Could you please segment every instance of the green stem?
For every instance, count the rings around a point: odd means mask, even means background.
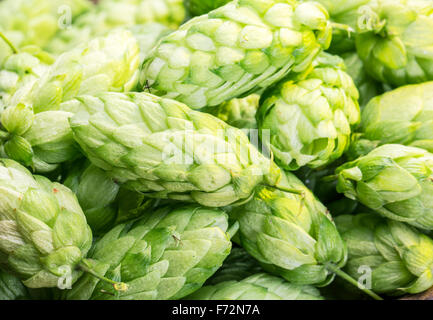
[[[342,30],[347,32],[350,39],[351,34],[355,32],[355,30],[351,27],[349,25],[337,23],[335,22],[331,22],[332,28],[335,29]]]
[[[0,38],[1,38],[6,42],[13,52],[15,54],[19,53],[18,52],[18,50],[6,36],[0,31]]]
[[[327,269],[356,287],[371,297],[376,300],[385,300],[371,290],[369,289],[360,287],[358,282],[346,273],[339,268],[333,264],[327,263],[329,264],[326,264]]]
[[[107,278],[99,275],[91,269],[86,260],[84,260],[79,264],[79,268],[83,271],[90,274],[96,278],[102,281],[112,284],[115,290],[118,291],[127,291],[128,287],[129,286],[125,283],[121,282],[117,282]]]

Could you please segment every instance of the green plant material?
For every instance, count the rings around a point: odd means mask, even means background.
[[[49,51],[55,53],[61,53],[70,50],[84,41],[88,41],[96,37],[103,36],[117,28],[123,28],[134,29],[138,25],[150,26],[148,32],[144,26],[141,30],[145,33],[155,31],[153,35],[155,38],[161,30],[155,29],[155,25],[164,25],[166,28],[175,29],[181,24],[185,16],[185,11],[181,0],[106,0],[101,2],[94,9],[89,11],[77,18],[69,28],[60,30],[52,40],[44,47]]]
[[[346,269],[348,273],[357,278],[366,275],[368,268],[371,273],[371,278],[366,277],[364,285],[371,285],[372,290],[379,293],[396,294],[410,293],[414,294],[422,292],[433,286],[432,268],[433,264],[433,241],[428,237],[417,230],[402,223],[382,218],[374,214],[359,214],[354,216],[347,215],[336,218],[336,224],[347,244],[349,257]]]
[[[181,26],[178,30],[163,38],[144,63],[139,81],[142,87],[150,85],[154,93],[178,100],[195,109],[216,106],[233,98],[239,98],[258,91],[275,83],[292,72],[301,72],[309,69],[312,62],[321,50],[328,47],[331,39],[332,28],[326,10],[316,2],[299,3],[291,0],[235,0],[207,14],[193,19]]]
[[[145,215],[139,220],[132,224],[120,225],[114,228],[95,244],[90,255],[99,274],[126,283],[127,289],[122,292],[115,292],[107,283],[99,281],[90,275],[83,275],[70,291],[65,293],[66,299],[80,300],[84,299],[101,300],[152,300],[179,299],[199,289],[203,284],[221,265],[230,252],[231,242],[226,232],[228,228],[228,219],[226,214],[222,211],[193,206],[189,206],[174,210],[167,207]]]
[[[217,107],[204,108],[204,109],[200,111],[211,113],[228,124],[234,127],[241,129],[257,129],[257,123],[255,118],[257,110],[259,106],[259,102],[260,96],[257,94],[253,94],[241,99],[233,99],[224,103]]]
[[[327,265],[332,264],[339,268],[343,267],[346,261],[346,249],[326,209],[302,183],[294,175],[287,173],[285,183],[288,187],[298,191],[296,194],[282,191],[267,187],[259,187],[252,200],[238,208],[231,213],[238,222],[240,227],[239,232],[241,244],[252,256],[262,263],[265,268],[283,277],[290,282],[298,284],[313,284],[319,286],[324,286],[330,283],[334,277],[334,273],[328,270]]]
[[[0,31],[3,31],[7,38],[18,48],[28,45],[34,45],[42,47],[54,36],[56,32],[62,28],[66,28],[78,15],[88,10],[93,6],[91,1],[85,0],[4,0],[0,2]]]
[[[29,294],[26,287],[22,283],[18,278],[1,270],[0,271],[0,300],[18,300],[29,299]]]
[[[348,153],[351,159],[367,154],[378,146],[386,144],[401,144],[425,149],[430,152],[433,152],[433,114],[431,110],[433,109],[433,82],[427,82],[422,84],[404,86],[376,97],[372,99],[362,112],[362,118],[361,125],[358,131],[360,134],[356,136],[357,140],[353,143]]]
[[[246,278],[255,274],[263,272],[263,270],[258,262],[242,248],[238,247],[233,247],[230,254],[224,262],[222,266],[206,283],[206,285],[214,285],[218,284],[222,282],[233,281],[240,281]]]
[[[295,170],[307,165],[312,168],[322,167],[340,158],[349,146],[352,127],[360,122],[360,112],[358,102],[358,91],[351,78],[346,72],[343,60],[339,57],[323,53],[316,59],[313,70],[306,79],[294,77],[286,79],[273,88],[263,94],[260,106],[256,116],[262,143],[272,151],[278,165],[287,170]]]
[[[363,7],[359,14],[356,41],[356,47],[360,58],[364,61],[366,69],[377,80],[395,87],[433,80],[433,35],[433,20],[431,16],[433,12],[433,2],[426,0],[374,0],[369,2],[368,6]]]
[[[40,79],[43,74],[54,61],[54,58],[36,46],[28,46],[20,49],[19,53],[12,54],[4,60],[3,64],[0,67],[0,109],[3,110],[8,105],[8,101],[20,87],[25,86],[29,83],[35,81],[35,79]]]
[[[239,281],[229,281],[220,283],[216,285],[203,287],[191,295],[186,298],[190,300],[322,300],[320,293],[317,289],[311,286],[291,284],[283,279],[263,273],[260,273]]]
[[[433,230],[433,202],[431,198],[433,194],[433,155],[422,149],[393,144],[389,144],[376,148],[368,154],[341,166],[335,171],[338,178],[337,191],[349,198],[360,202],[369,208],[390,219],[406,223],[424,229]]]
[[[352,78],[359,92],[360,97],[359,102],[361,109],[366,106],[371,99],[383,93],[384,91],[380,83],[375,80],[367,73],[365,69],[364,64],[356,52],[350,52],[342,55],[345,63],[347,72]]]
[[[40,79],[35,78],[24,86],[20,87],[8,102],[10,106],[1,114],[1,121],[3,129],[1,136],[7,156],[27,166],[32,167],[35,171],[44,173],[52,171],[61,163],[81,156],[73,139],[68,120],[73,115],[70,111],[63,108],[61,103],[83,94],[93,94],[106,91],[127,91],[135,86],[135,82],[138,70],[139,52],[136,40],[129,31],[120,30],[112,33],[106,37],[94,39],[88,43],[58,57],[53,65],[49,67]]]
[[[0,171],[0,201],[2,205],[0,212],[0,265],[18,276],[28,288],[56,287],[69,277],[75,280],[80,273],[75,269],[89,250],[92,242],[92,235],[83,213],[74,194],[66,187],[58,183],[53,183],[41,176],[34,176],[25,168],[13,160],[1,160]]]
[[[149,197],[187,201],[193,201],[209,207],[219,207],[248,200],[257,185],[261,183],[277,185],[281,175],[279,168],[255,148],[241,130],[229,126],[222,121],[208,114],[191,110],[185,105],[177,101],[158,97],[145,93],[106,93],[96,96],[84,96],[69,103],[75,114],[70,121],[74,137],[91,162],[105,171],[125,188],[142,193]]]
[[[70,188],[76,195],[86,217],[88,223],[92,230],[93,234],[98,235],[107,232],[117,225],[137,218],[145,211],[153,207],[154,201],[147,199],[142,194],[123,189],[101,169],[87,162],[83,162],[78,164],[74,164],[67,174],[63,182],[65,186]]]
[[[230,2],[232,0],[184,0],[184,4],[187,11],[190,17],[200,16],[209,13],[209,12],[218,8]]]
[[[369,3],[372,0],[315,0],[322,4],[327,10],[330,16],[330,18],[333,22],[350,27],[350,31],[344,28],[334,28],[333,32],[331,45],[328,51],[334,54],[342,54],[347,52],[356,51],[355,40],[355,31],[357,28],[358,15],[359,15],[358,10],[363,6]]]

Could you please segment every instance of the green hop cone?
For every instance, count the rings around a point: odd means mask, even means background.
[[[41,176],[33,176],[29,171],[13,160],[1,160],[0,171],[0,202],[2,203],[0,211],[0,265],[20,277],[25,285],[31,288],[54,287],[59,286],[64,279],[67,283],[68,277],[75,279],[79,274],[76,268],[90,248],[92,241],[92,235],[83,213],[74,194],[67,188],[58,183],[53,183]]]
[[[78,17],[70,27],[60,30],[56,35],[45,47],[47,51],[55,53],[61,53],[70,50],[84,41],[88,41],[96,37],[103,36],[114,29],[119,28],[135,29],[138,26],[143,26],[142,30],[145,34],[152,30],[157,32],[153,34],[155,38],[159,31],[155,29],[155,25],[162,27],[176,29],[184,19],[185,11],[181,0],[107,0],[101,2],[93,9]],[[148,31],[146,26],[149,26]]]
[[[347,72],[352,78],[359,92],[359,104],[361,107],[361,109],[368,104],[371,99],[383,93],[383,89],[380,83],[373,79],[366,71],[363,63],[356,52],[350,52],[342,55],[346,66]]]
[[[360,120],[360,112],[358,102],[358,91],[351,78],[344,70],[344,63],[341,58],[327,54],[321,54],[315,62],[315,67],[306,79],[286,79],[273,88],[263,94],[260,106],[256,116],[262,143],[272,151],[278,165],[287,170],[296,170],[305,165],[314,168],[325,166],[342,156],[349,146],[352,129]]]
[[[388,144],[375,149],[368,154],[338,167],[335,174],[338,178],[337,191],[349,198],[360,202],[369,208],[390,219],[406,223],[424,229],[433,230],[433,207],[432,203],[433,187],[433,155],[422,149],[393,144]]]
[[[321,50],[328,47],[331,37],[331,27],[326,10],[319,3],[309,2],[300,3],[290,0],[235,0],[207,14],[193,19],[182,25],[177,31],[161,39],[159,45],[155,47],[143,65],[140,77],[140,83],[143,88],[149,84],[156,94],[175,99],[197,109],[207,106],[215,106],[233,98],[239,98],[258,91],[271,85],[292,72],[301,72],[308,69],[314,59]]]
[[[209,12],[218,8],[230,2],[232,0],[184,0],[185,7],[188,13],[191,17],[203,15],[209,13]]]
[[[116,292],[110,285],[86,274],[75,284],[71,291],[66,292],[66,299],[80,300],[84,299],[101,300],[119,299],[124,300],[156,300],[179,299],[199,289],[203,284],[221,265],[230,252],[231,242],[226,232],[228,228],[228,217],[223,211],[209,209],[193,206],[189,206],[174,210],[167,207],[145,215],[134,223],[115,227],[96,243],[89,256],[93,259],[99,274],[126,283],[125,290]]]
[[[243,132],[208,114],[191,110],[185,105],[177,101],[158,97],[145,93],[106,93],[96,96],[84,96],[70,102],[71,109],[75,110],[70,122],[75,139],[91,162],[105,171],[125,188],[142,193],[149,197],[196,202],[208,207],[219,207],[247,200],[253,193],[255,187],[261,183],[276,185],[281,177],[280,170],[254,147]]]
[[[118,224],[137,218],[144,211],[152,207],[154,201],[144,198],[143,194],[123,189],[102,170],[91,164],[85,162],[80,164],[74,164],[67,174],[63,184],[74,192],[85,214],[88,223],[92,230],[93,234],[99,235],[108,231]]]
[[[57,31],[71,23],[77,16],[90,9],[93,5],[91,1],[87,0],[5,0],[0,2],[0,31],[3,31],[10,40],[18,47],[29,45],[36,45],[42,47],[55,35]]]
[[[135,84],[139,59],[139,52],[136,40],[129,31],[118,30],[102,38],[97,38],[71,51],[65,53],[56,59],[55,63],[47,69],[40,79],[35,79],[16,91],[15,95],[9,99],[10,106],[1,114],[1,121],[4,131],[1,136],[7,156],[39,172],[45,173],[56,169],[60,163],[77,158],[81,155],[73,139],[68,120],[73,114],[62,107],[62,103],[72,99],[76,96],[84,94],[92,94],[109,90],[116,91],[129,91]]]
[[[346,248],[326,209],[302,183],[293,175],[287,172],[285,184],[297,193],[284,192],[270,187],[259,187],[256,192],[254,198],[250,201],[232,212],[233,218],[239,222],[240,241],[242,246],[268,270],[283,277],[290,282],[298,284],[313,284],[321,287],[328,284],[334,279],[334,272],[327,268],[331,265],[336,268],[342,268],[346,261]]]
[[[364,61],[366,69],[377,80],[396,87],[408,84],[420,83],[433,79],[433,35],[431,31],[433,27],[433,20],[430,16],[433,12],[433,2],[426,0],[375,0],[360,9],[357,20],[358,24],[356,40],[356,45],[359,56]]]
[[[336,224],[347,244],[349,256],[346,271],[355,278],[363,277],[363,285],[371,286],[372,290],[379,293],[394,294],[402,294],[406,293],[415,294],[426,290],[433,286],[433,276],[432,272],[433,262],[433,241],[428,237],[417,230],[402,223],[382,218],[374,214],[360,214],[356,215],[346,215],[336,218]]]
[[[255,117],[257,110],[259,106],[259,102],[260,96],[257,94],[253,94],[247,97],[239,99],[233,99],[229,101],[223,103],[217,107],[205,108],[200,111],[208,112],[214,115],[228,124],[234,127],[241,129],[257,129],[257,123]]]
[[[291,284],[283,279],[263,273],[259,273],[239,281],[229,281],[220,283],[216,285],[208,286],[203,287],[191,295],[186,298],[190,300],[322,300],[320,293],[317,289],[311,286]]]
[[[401,144],[425,149],[430,152],[433,152],[433,114],[431,110],[433,109],[433,82],[428,82],[421,84],[404,86],[376,97],[371,100],[362,112],[362,119],[360,128],[358,138],[352,145],[349,154],[351,158],[368,153],[378,146],[386,144]]]
[[[9,56],[0,67],[0,107],[2,110],[8,105],[8,101],[15,93],[19,88],[27,85],[27,83],[35,81],[34,79],[40,79],[42,75],[54,61],[54,58],[42,50],[35,46],[28,46],[21,49],[19,53],[16,53]]]
[[[218,284],[222,282],[233,281],[239,281],[244,279],[257,273],[263,272],[263,270],[258,262],[242,248],[238,247],[233,247],[230,254],[224,262],[220,269],[206,282],[206,285],[213,285]]]

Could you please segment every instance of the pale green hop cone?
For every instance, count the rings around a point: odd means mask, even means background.
[[[0,31],[3,31],[16,47],[20,47],[28,45],[36,45],[42,47],[55,35],[57,31],[68,26],[77,16],[90,9],[93,5],[91,1],[87,0],[5,0],[0,2]]]
[[[292,173],[287,173],[285,184],[298,193],[284,192],[273,188],[265,187],[259,187],[252,200],[232,212],[233,218],[239,222],[239,230],[241,245],[255,258],[262,263],[265,268],[283,277],[290,282],[298,284],[311,284],[322,286],[329,284],[334,279],[334,273],[327,268],[328,264],[339,268],[343,267],[346,261],[346,248],[326,209],[302,183]]]
[[[239,281],[229,281],[220,283],[216,285],[203,287],[191,295],[186,298],[190,300],[322,300],[320,293],[316,288],[306,285],[298,285],[292,284],[280,278],[263,273],[259,273]]]
[[[407,223],[416,227],[433,231],[433,154],[422,149],[394,144],[388,144],[375,149],[368,154],[341,166],[335,172],[338,179],[337,191],[343,194],[350,199],[357,200],[369,208],[386,217],[393,220]]]
[[[356,279],[360,278],[362,284],[368,286],[375,292],[396,295],[407,293],[414,294],[422,292],[433,286],[433,241],[428,237],[417,230],[402,223],[382,218],[374,214],[343,215],[335,219],[337,226],[347,244],[349,257],[347,265],[345,270]]]
[[[281,177],[280,169],[254,147],[243,132],[208,114],[191,110],[185,105],[177,101],[158,97],[145,93],[105,93],[97,96],[84,96],[70,102],[70,108],[75,115],[70,120],[75,139],[91,162],[105,171],[125,188],[142,193],[149,197],[195,202],[211,207],[219,207],[248,200],[257,185],[261,183],[276,185]]]
[[[84,212],[87,221],[92,230],[93,234],[98,235],[105,233],[117,225],[137,218],[145,211],[153,207],[154,201],[146,198],[140,193],[127,190],[121,187],[101,169],[87,162],[80,164],[75,164],[68,171],[64,180],[63,184],[68,187],[75,193],[80,204]]]
[[[71,26],[58,31],[56,35],[45,47],[47,51],[59,54],[69,50],[80,44],[84,41],[88,41],[96,37],[103,36],[117,28],[125,28],[129,29],[134,28],[139,25],[150,25],[151,29],[156,25],[160,25],[166,28],[175,29],[181,24],[185,16],[185,11],[181,0],[109,0],[101,1],[96,7],[77,18]],[[146,33],[145,29],[141,29]],[[155,32],[154,36],[158,35]]]
[[[357,18],[358,24],[356,40],[357,51],[369,73],[377,80],[395,87],[433,80],[433,32],[433,20],[431,16],[433,12],[433,2],[426,0],[373,0],[360,10]]]
[[[260,106],[256,116],[262,143],[272,152],[278,165],[287,170],[295,170],[307,165],[312,168],[322,167],[340,158],[349,146],[352,128],[360,122],[360,112],[358,102],[358,91],[352,79],[346,72],[343,60],[337,56],[322,53],[317,59],[313,70],[306,79],[290,78],[284,80],[275,87],[270,89],[262,95]]]
[[[404,86],[376,97],[371,100],[362,112],[362,119],[360,128],[358,130],[357,140],[352,145],[349,154],[352,158],[357,156],[366,154],[378,146],[393,143],[406,145],[425,149],[433,153],[433,82],[427,82],[422,84]]]
[[[188,295],[200,288],[203,284],[220,266],[230,252],[231,243],[227,233],[228,227],[228,216],[222,211],[203,208],[195,206],[189,206],[173,210],[167,207],[145,215],[139,220],[131,224],[120,225],[114,228],[96,243],[90,256],[94,261],[98,273],[112,279],[121,281],[126,284],[126,290],[117,292],[110,285],[95,278],[90,275],[84,275],[74,286],[71,291],[65,292],[65,298],[75,300],[115,300],[156,300],[179,299]]]
[[[8,106],[8,101],[20,87],[24,86],[28,83],[35,81],[35,79],[40,79],[43,74],[54,61],[53,57],[35,46],[26,46],[28,47],[21,48],[19,53],[15,53],[7,57],[0,67],[0,109],[2,110]]]
[[[75,280],[79,274],[76,268],[86,255],[92,243],[92,234],[76,198],[72,191],[58,183],[53,183],[41,176],[34,176],[26,169],[12,160],[1,160],[0,175],[0,265],[20,277],[26,286],[32,288],[54,287],[63,285],[63,280],[68,281],[68,277]]]
[[[135,86],[139,59],[139,52],[136,40],[129,31],[119,30],[104,37],[95,39],[58,57],[53,65],[49,67],[40,79],[35,78],[18,89],[14,95],[8,101],[10,105],[2,114],[1,118],[2,130],[1,136],[7,156],[39,172],[49,172],[55,169],[61,163],[81,156],[73,139],[68,120],[73,114],[61,106],[62,103],[82,94],[94,94],[107,91],[127,91]]]
[[[316,2],[299,3],[291,0],[235,0],[205,15],[191,19],[176,31],[163,38],[144,63],[140,77],[140,86],[145,87],[150,86],[155,94],[175,99],[186,104],[195,110],[207,106],[215,106],[234,98],[242,97],[268,87],[292,72],[301,72],[308,69],[311,63],[320,51],[329,46],[332,28],[326,10]]]

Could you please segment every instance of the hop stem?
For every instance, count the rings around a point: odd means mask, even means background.
[[[88,262],[84,259],[79,265],[80,269],[85,272],[90,274],[96,278],[102,281],[112,284],[114,289],[119,292],[123,292],[128,290],[128,285],[125,283],[121,282],[117,282],[107,278],[99,275],[91,269]]]
[[[18,52],[18,50],[6,36],[0,31],[0,38],[2,38],[6,43],[10,47],[14,54],[17,54]]]
[[[354,279],[335,265],[328,263],[330,264],[325,264],[328,269],[328,270],[334,273],[338,276],[345,280],[349,283],[353,285],[364,292],[364,293],[368,295],[372,298],[376,300],[383,300],[383,298],[382,298],[371,290],[366,288],[361,288],[356,280]]]
[[[332,22],[331,24],[333,29],[336,29],[346,31],[348,33],[348,37],[350,38],[352,33],[356,32],[355,31],[353,28],[348,25],[344,24],[336,23],[337,22]]]

